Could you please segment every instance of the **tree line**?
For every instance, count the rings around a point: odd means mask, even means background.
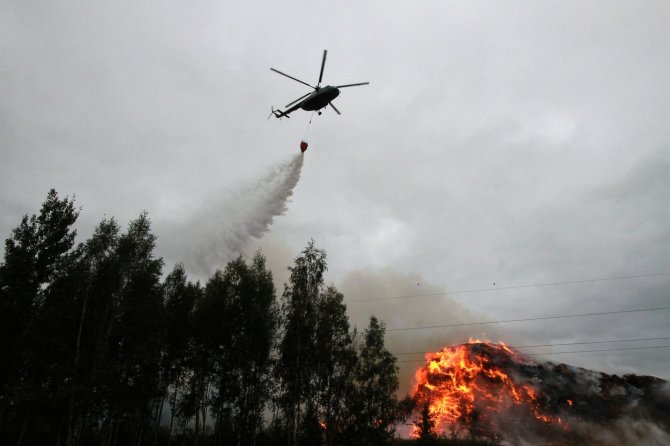
[[[87,241],[77,244],[74,226],[79,214],[73,200],[51,190],[37,215],[25,216],[6,240],[0,278],[0,443],[11,445],[52,444],[66,446],[93,445],[332,445],[383,444],[393,437],[394,427],[411,412],[411,399],[398,400],[398,360],[384,347],[385,324],[373,316],[362,333],[350,326],[342,294],[333,286],[325,286],[326,253],[310,241],[289,268],[290,277],[279,297],[264,257],[259,251],[250,261],[239,257],[214,273],[204,285],[191,281],[180,263],[164,276],[162,259],[155,256],[156,240],[147,213],[142,213],[123,230],[114,218],[103,218]]]

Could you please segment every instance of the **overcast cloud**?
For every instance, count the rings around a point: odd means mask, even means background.
[[[169,268],[180,259],[166,248],[174,234],[160,230],[190,221],[201,207],[265,177],[268,171],[294,158],[311,114],[297,111],[291,119],[266,121],[271,105],[281,106],[306,93],[304,86],[270,72],[272,66],[308,82],[316,82],[323,48],[330,50],[323,81],[334,85],[370,80],[371,86],[345,89],[336,101],[342,117],[329,110],[314,119],[300,179],[283,216],[274,219],[269,233],[245,246],[246,254],[262,247],[281,284],[287,267],[311,237],[329,254],[329,280],[346,294],[353,321],[362,328],[372,312],[393,328],[670,306],[670,276],[469,293],[455,291],[670,272],[670,5],[664,1],[369,2],[101,1],[0,1],[0,232],[5,239],[24,213],[36,212],[50,187],[76,198],[83,209],[78,226],[82,241],[105,214],[125,224],[146,208],[153,221]],[[521,345],[670,336],[669,311],[459,328],[389,332],[386,340],[395,352],[421,351],[483,335]],[[670,378],[669,349],[546,356],[555,360],[614,373],[636,372]],[[670,344],[662,341],[584,346],[576,350]],[[450,292],[446,295],[353,303],[358,299]],[[418,363],[402,362],[404,387]]]

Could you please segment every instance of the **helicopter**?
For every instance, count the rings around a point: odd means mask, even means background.
[[[283,111],[271,108],[271,113],[268,118],[273,115],[278,118],[286,117],[290,118],[289,114],[298,109],[302,109],[306,111],[317,111],[321,116],[321,110],[329,105],[333,108],[338,115],[342,113],[333,105],[332,101],[339,96],[341,88],[366,85],[370,82],[365,82],[334,86],[329,85],[321,87],[322,79],[328,50],[324,50],[319,79],[317,85],[313,86],[303,81],[282,72],[274,68],[269,68],[273,71],[307,86],[314,90],[295,100],[285,106],[287,109]]]

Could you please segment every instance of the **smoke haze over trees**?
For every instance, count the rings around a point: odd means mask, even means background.
[[[386,324],[373,315],[361,331],[351,325],[343,295],[334,285],[324,285],[327,255],[312,239],[294,260],[280,297],[262,253],[230,260],[207,279],[204,285],[190,280],[181,262],[163,277],[164,261],[153,254],[157,243],[147,213],[143,212],[123,230],[114,218],[103,218],[87,241],[77,245],[73,227],[80,213],[71,198],[62,199],[51,189],[38,215],[24,216],[5,243],[4,257],[0,267],[0,436],[1,444],[118,445],[123,444],[264,445],[364,445],[385,444],[393,439],[397,425],[413,416],[414,434],[421,444],[466,444],[462,438],[448,439],[436,431],[435,416],[420,392],[399,401],[399,362],[385,344]],[[629,443],[667,444],[667,383],[661,379],[635,375],[613,376],[559,364],[524,362],[504,369],[518,377],[527,374],[528,391],[540,396],[551,416],[559,416],[555,404],[568,402],[570,432],[544,430],[502,433],[520,442],[551,438],[577,444],[613,445],[622,437]],[[499,431],[474,435],[486,443],[502,437]],[[481,425],[488,414],[482,413],[475,420]],[[484,342],[479,348],[495,348]]]
[[[4,362],[0,372],[0,441],[4,444],[56,444],[67,445],[165,444],[184,438],[192,444],[294,444],[379,444],[390,438],[404,411],[396,398],[398,383],[396,358],[384,347],[384,323],[373,316],[362,334],[350,328],[342,294],[333,286],[325,287],[326,255],[311,240],[292,266],[281,299],[277,298],[271,274],[260,251],[249,262],[239,256],[211,275],[204,286],[190,281],[180,263],[162,279],[163,260],[154,255],[156,242],[147,213],[140,214],[124,232],[114,218],[104,218],[87,241],[75,246],[76,233],[72,228],[79,214],[73,199],[61,198],[51,189],[38,215],[25,216],[5,243],[4,261],[0,266],[0,351]]]

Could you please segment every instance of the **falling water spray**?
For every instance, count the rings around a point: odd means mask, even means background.
[[[269,231],[275,217],[282,215],[288,210],[287,205],[300,178],[304,157],[301,153],[273,168],[266,176],[244,188],[227,192],[222,196],[209,200],[186,222],[168,229],[164,232],[169,240],[162,237],[169,252],[169,257],[182,261],[189,272],[205,276],[209,275],[242,252],[252,238],[259,238]]]

